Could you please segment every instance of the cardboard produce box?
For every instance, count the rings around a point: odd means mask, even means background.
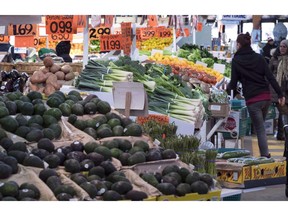
[[[219,103],[214,102],[210,103],[208,108],[211,112],[211,115],[215,117],[227,117],[229,115],[230,109],[230,104],[228,103]]]
[[[263,164],[255,165],[247,165],[239,163],[225,162],[216,162],[217,178],[221,185],[228,188],[250,188],[259,186],[280,184],[284,184],[286,181],[286,162],[283,158],[272,163]]]

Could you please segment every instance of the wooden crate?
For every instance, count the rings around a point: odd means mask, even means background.
[[[37,63],[20,62],[19,62],[15,64],[15,68],[19,71],[17,72],[25,72],[30,75],[31,74],[33,74],[35,70],[36,71],[40,69],[40,68],[44,66],[43,62]]]

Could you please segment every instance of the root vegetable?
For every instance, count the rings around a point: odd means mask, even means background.
[[[69,81],[75,78],[75,74],[72,72],[69,73],[65,75],[65,80],[68,81]]]
[[[30,78],[31,83],[35,84],[38,83],[42,83],[46,81],[46,75],[41,71],[35,71],[31,77]]]
[[[61,71],[58,71],[54,74],[56,75],[58,80],[64,80],[65,76],[65,73]]]
[[[72,73],[72,67],[69,65],[64,65],[61,67],[61,71],[62,71],[66,74],[70,73],[71,71]]]
[[[60,70],[61,70],[61,66],[59,66],[59,65],[54,63],[50,68],[50,72],[55,73]]]
[[[48,56],[44,58],[43,62],[45,67],[46,67],[50,68],[54,63],[53,58],[49,56]]]

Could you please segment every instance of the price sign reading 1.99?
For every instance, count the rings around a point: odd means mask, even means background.
[[[114,35],[102,35],[100,38],[100,51],[106,51],[117,50],[121,50],[122,48],[122,35],[118,35],[112,34]]]
[[[111,34],[111,30],[110,27],[99,27],[97,28],[90,28],[89,31],[89,39],[92,40],[99,40],[100,38],[100,36],[105,35],[109,35]]]
[[[6,36],[2,34],[0,34],[0,43],[8,43],[10,39],[9,36]]]
[[[10,24],[8,27],[8,33],[9,35],[22,36],[35,36],[37,33],[37,25],[35,24],[22,24],[16,25]]]
[[[49,34],[61,34],[65,33],[69,34],[73,34],[77,33],[77,26],[73,26],[73,15],[59,16],[55,15],[57,16],[46,16],[46,33]]]
[[[173,33],[172,34],[172,29],[170,28],[162,28],[158,30],[158,37],[163,38],[172,37]]]

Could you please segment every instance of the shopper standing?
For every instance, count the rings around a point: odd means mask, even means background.
[[[269,64],[269,62],[271,58],[272,57],[270,52],[271,52],[272,49],[277,47],[274,42],[274,40],[270,37],[268,37],[267,42],[263,48],[263,56],[264,56],[267,63]]]
[[[277,74],[276,79],[282,90],[282,91],[287,99],[288,99],[288,40],[282,40],[280,43],[279,49],[280,53],[279,60],[279,64],[277,68]],[[285,106],[279,106],[279,112],[282,114],[282,118],[284,126],[285,141],[284,152],[284,157],[286,157],[286,162],[288,162],[288,103],[286,102]],[[286,190],[285,192],[287,198],[288,196],[288,178],[287,174],[288,170],[288,168],[286,165]]]
[[[282,115],[279,109],[281,109],[281,108],[278,102],[278,96],[274,89],[273,89],[271,85],[270,86],[271,98],[272,104],[273,102],[276,106],[278,110],[277,127],[277,132],[276,136],[277,140],[284,140],[283,123],[282,119]],[[277,74],[277,71],[280,60],[281,53],[280,52],[280,48],[278,45],[278,47],[271,50],[271,54],[272,56],[269,63],[269,67],[271,71],[275,78],[276,78]],[[288,102],[287,100],[286,103]]]
[[[264,156],[270,158],[271,156],[268,149],[267,138],[264,124],[265,120],[269,107],[271,104],[271,96],[269,86],[269,82],[278,94],[278,101],[280,105],[284,105],[285,101],[285,97],[284,97],[280,87],[275,78],[271,72],[266,61],[263,56],[255,52],[251,47],[251,36],[248,32],[245,34],[239,34],[236,41],[237,45],[237,50],[232,60],[231,80],[227,87],[228,94],[232,90],[236,93],[237,84],[239,81],[242,85],[242,89],[248,111],[256,133],[258,141],[258,145],[260,152],[261,156]]]
[[[62,57],[65,63],[66,62],[72,62],[72,59],[70,55],[71,45],[70,41],[62,41],[58,43],[56,47],[56,52],[57,56]]]

